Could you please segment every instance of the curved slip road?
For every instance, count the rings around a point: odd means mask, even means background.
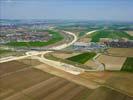
[[[46,64],[54,67],[65,71],[75,75],[81,74],[79,73],[84,72],[84,69],[78,68],[72,65],[64,63],[58,61],[50,60],[44,57],[44,55],[48,53],[52,52],[54,51],[44,51],[46,52],[42,52],[41,57],[42,58],[38,58],[38,60]],[[74,33],[70,32],[64,31],[66,33],[72,36],[73,36],[73,41],[71,41],[71,42],[66,44],[66,43],[59,46],[53,47],[48,49],[60,50],[65,48],[71,45],[76,42],[78,38],[77,37]]]
[[[36,56],[40,54],[41,54],[41,57],[34,57],[37,59],[42,62],[54,67],[58,68],[65,71],[76,75],[80,74],[80,73],[85,71],[84,69],[75,67],[75,66],[68,64],[52,60],[47,59],[43,56],[48,53],[52,52],[54,51],[44,51],[40,52],[36,51],[29,51],[28,53],[27,51],[25,56],[15,57],[8,59],[0,61],[0,63],[4,62],[8,62],[9,61],[23,59],[27,57]],[[69,35],[73,36],[73,41],[69,42],[71,43],[66,43],[61,45],[49,48],[50,49],[56,50],[60,50],[65,48],[71,45],[76,42],[78,38],[77,37],[74,33],[66,31],[62,31]],[[97,31],[98,30],[93,30],[95,31],[91,31],[87,33],[86,34],[86,35],[91,34]],[[101,71],[101,67],[100,70],[98,69],[92,71]]]
[[[72,65],[61,62],[48,59],[43,56],[48,53],[53,52],[54,51],[44,51],[46,52],[42,52],[41,57],[41,58],[38,57],[37,59],[42,62],[46,64],[54,67],[65,71],[75,75],[77,75],[85,71],[85,69],[79,68]],[[76,42],[78,38],[77,37],[74,33],[66,31],[63,31],[66,33],[73,36],[74,38],[72,42],[71,40],[71,42],[66,44],[62,44],[62,45],[50,48],[48,49],[59,50],[63,49],[71,45]],[[89,70],[92,71],[103,71],[104,69],[104,68],[100,62],[99,62],[95,59],[94,58],[94,62],[99,65],[97,69],[95,70]],[[86,35],[91,34],[97,31],[98,30],[93,30],[95,31],[91,31],[87,33],[86,34]],[[32,55],[32,52],[27,52],[30,54],[31,53]],[[35,53],[34,51],[33,53]]]

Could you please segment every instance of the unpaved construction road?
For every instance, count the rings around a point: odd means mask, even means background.
[[[64,70],[73,74],[77,75],[85,71],[83,70],[85,69],[78,68],[72,65],[63,63],[56,61],[51,60],[44,58],[44,55],[48,53],[52,52],[54,51],[44,51],[40,52],[36,51],[29,51],[28,53],[27,51],[25,56],[17,57],[13,57],[9,59],[1,60],[0,63],[14,60],[24,59],[24,58],[33,56],[40,55],[41,53],[41,57],[42,58],[38,57],[35,58],[42,62],[54,67]],[[76,42],[78,38],[74,33],[66,31],[62,31],[65,32],[67,34],[72,36],[73,38],[73,40],[68,43],[67,43],[57,46],[49,48],[50,49],[56,50],[60,50],[65,48],[71,45]],[[99,71],[103,70],[102,66],[101,66],[97,69],[92,71]],[[86,35],[91,34],[94,32],[98,31],[96,30],[86,33]],[[67,65],[68,67],[66,70]],[[65,68],[64,66],[65,64]]]

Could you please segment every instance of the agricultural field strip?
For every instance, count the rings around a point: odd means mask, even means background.
[[[126,71],[133,72],[133,57],[127,57],[127,58],[124,63],[121,69],[121,71]]]
[[[128,57],[124,55],[124,56],[123,55],[115,54],[107,52],[108,53],[101,53],[104,55],[115,57],[126,57]],[[133,57],[132,54],[131,57]]]
[[[105,55],[111,56],[122,57],[133,57],[133,52],[132,54],[133,48],[111,48],[107,50]],[[123,51],[124,51],[124,52],[123,53]]]
[[[13,51],[8,50],[0,49],[0,55],[3,54],[7,53],[11,53]]]
[[[97,80],[98,81],[90,79],[89,80],[85,78],[73,75],[74,74],[68,74],[70,73],[63,72],[58,69],[48,67],[44,67],[41,65],[39,65],[34,68],[36,68],[49,73],[53,74],[68,80],[81,85],[86,87],[90,89],[95,89],[101,86],[107,87],[108,88],[112,90],[114,90],[118,92],[126,95],[130,97],[133,97],[132,94],[130,94],[120,89],[115,88],[111,86],[109,86],[100,82]]]
[[[60,96],[62,96],[66,93],[70,92],[72,89],[76,88],[76,85],[74,84],[68,83],[68,84],[54,92],[47,96],[46,96],[44,100],[47,100],[56,99]]]
[[[0,80],[1,82],[0,89],[2,89],[6,90],[1,92],[6,93],[8,92],[8,90],[13,90],[11,93],[7,94],[5,94],[5,96],[3,94],[3,97],[5,97],[11,96],[10,95],[15,93],[20,92],[24,89],[29,88],[31,86],[33,86],[50,78],[54,76],[45,72],[43,72],[39,70],[33,68],[29,70],[28,68],[26,71],[25,71],[17,73],[15,73],[12,75],[5,77],[4,77],[1,79]],[[1,95],[0,97],[1,99]],[[7,96],[6,95],[7,95],[9,95]]]
[[[88,75],[84,75],[84,73],[79,75],[79,76],[83,78],[88,80],[93,79],[92,81],[96,83],[102,85],[100,84],[104,84],[105,81],[102,79],[101,79],[98,77],[92,74],[91,73],[91,77]]]
[[[112,55],[109,56],[105,54],[101,54],[97,59],[97,61],[100,61],[98,62],[103,63],[106,70],[119,70],[123,67],[122,66],[126,59],[125,57],[121,57],[111,56]]]
[[[126,92],[122,90],[108,85],[104,84],[105,85],[100,85],[110,89],[118,92],[122,94],[124,94],[130,97],[133,97],[133,95]]]
[[[9,75],[23,71],[27,70],[28,69],[35,68],[32,66],[29,67],[20,69],[13,72],[6,73],[2,75],[0,75],[0,79],[3,77],[9,76]]]
[[[87,87],[91,89],[95,89],[96,88],[100,86],[98,84],[93,82],[89,80],[83,79],[79,77],[76,75],[74,75],[70,73],[68,73],[59,69],[53,67],[47,66],[44,67],[43,65],[39,65],[34,67],[45,72],[51,73],[52,74],[63,78],[73,82]]]
[[[76,88],[75,88],[69,92],[65,95],[58,99],[59,100],[70,100],[75,96],[81,91],[85,88],[82,87],[80,86]]]
[[[85,52],[87,53],[78,54],[80,55],[73,56],[69,58],[66,59],[68,60],[80,63],[84,64],[85,62],[92,58],[96,55],[95,53]]]
[[[15,91],[13,89],[9,89],[7,92],[3,92],[1,91],[2,89],[0,88],[1,93],[0,94],[0,99],[6,95],[10,94],[11,93]],[[3,89],[3,90],[4,90],[5,89]]]
[[[53,78],[48,79],[45,81],[41,81],[43,82],[34,85],[19,92],[14,94],[14,95],[8,97],[4,100],[19,98],[22,98],[20,97],[24,96],[30,99],[34,100],[37,97],[35,96],[39,97],[38,96],[40,97],[42,94],[43,92],[43,96],[44,100],[48,100],[54,98],[54,100],[55,100],[55,97],[58,98],[58,99],[57,100],[59,100],[59,99],[60,98],[65,97],[66,97],[65,93],[69,93],[66,95],[70,98],[72,98],[78,94],[81,90],[85,89],[86,88],[82,86],[76,87],[79,86],[74,83],[71,83],[63,79],[57,77],[53,77]],[[38,91],[43,88],[44,88],[46,88],[40,93],[36,91]],[[52,85],[53,83],[57,83],[53,85]],[[35,95],[31,95],[35,93],[36,93]],[[74,94],[73,96],[70,94]],[[47,99],[48,98],[50,99]]]
[[[55,82],[54,85],[52,81],[51,85],[48,84],[47,86],[45,86],[42,88],[39,89],[39,90],[38,89],[36,91],[33,91],[29,93],[26,93],[28,95],[28,94],[30,95],[31,94],[32,95],[33,93],[36,93],[35,96],[40,96],[40,94],[44,94],[42,95],[42,98],[44,98],[51,94],[59,90],[59,89],[62,89],[63,87],[66,86],[67,84],[69,84],[69,82],[65,80],[62,80],[60,79],[59,81]],[[36,93],[36,91],[39,91],[40,90],[42,93]],[[70,83],[73,84],[73,83]],[[42,89],[45,88],[45,89]],[[33,97],[35,97],[33,96]],[[41,90],[40,89],[41,89]],[[36,99],[37,99],[37,98]]]
[[[45,87],[44,91],[45,90],[45,94],[47,92],[47,90],[49,90],[50,89],[50,87],[54,88],[53,87],[56,87],[58,85],[59,87],[63,82],[65,82],[66,80],[62,80],[61,78],[58,78],[58,77],[54,77],[47,80],[44,80],[44,81],[38,84],[36,84],[32,86],[21,91],[16,93],[17,93],[11,96],[10,96],[8,98],[5,99],[11,99],[11,98],[14,98],[15,99],[14,97],[16,97],[22,94],[23,95],[24,94],[24,95],[29,97],[29,95],[27,95],[35,91],[37,92],[38,89],[41,89],[42,87]],[[56,82],[56,84],[53,85],[52,84]],[[62,81],[61,80],[62,80]],[[52,86],[51,86],[52,85]],[[39,92],[38,93],[39,93]],[[31,96],[30,97],[31,97]]]
[[[133,38],[133,36],[131,36],[125,32],[121,31],[111,30],[102,30],[94,32],[94,34],[91,34],[91,36],[92,40],[90,41],[95,42],[99,42],[101,38],[112,38],[116,39],[125,38],[132,40]]]
[[[113,87],[113,89],[114,89],[114,88]],[[125,94],[125,93],[124,92],[124,94]]]
[[[95,76],[91,74],[93,77],[94,78],[96,78],[95,80],[93,79],[91,79],[91,81],[96,83],[100,85],[101,86],[105,87],[118,92],[126,95],[130,97],[133,97],[133,95],[126,92],[118,88],[113,87],[106,84],[104,84],[104,82],[99,79],[97,79],[96,76]],[[80,76],[83,78],[88,79],[86,75],[86,77],[84,76]],[[89,78],[89,80],[90,80],[90,79]]]

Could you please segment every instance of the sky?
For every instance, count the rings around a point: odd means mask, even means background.
[[[104,20],[123,21],[133,21],[133,0],[0,0],[0,18],[3,19],[66,19],[85,20]]]

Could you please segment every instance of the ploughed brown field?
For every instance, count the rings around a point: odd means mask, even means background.
[[[21,69],[29,67],[29,65],[22,63],[21,63],[17,61],[11,61],[7,63],[1,63],[0,66],[0,75],[5,75],[5,74],[13,72]],[[10,67],[9,68],[9,66],[10,66]]]
[[[79,76],[88,80],[92,80],[96,82],[101,84],[103,86],[112,88],[117,91],[128,94],[133,97],[133,75],[132,73],[124,72],[112,72],[109,71],[105,72],[86,72],[82,74],[79,75]]]
[[[109,54],[114,56],[125,57],[133,57],[133,48],[110,48],[108,51]]]
[[[100,87],[96,89],[90,89],[84,86],[78,84],[56,76],[32,67],[32,66],[27,64],[22,61],[13,61],[9,62],[0,64],[0,100],[132,100],[132,98],[127,96],[123,94],[110,89],[106,87]]]
[[[92,90],[85,87],[74,83],[67,80],[50,74],[46,72],[41,71],[37,69],[30,67],[22,62],[18,61],[12,61],[6,63],[0,64],[0,69],[2,72],[0,76],[0,100],[75,100],[74,98],[78,96],[79,94],[84,96]],[[24,69],[26,70],[21,70]],[[11,74],[8,74],[9,73]]]
[[[104,64],[105,65],[105,69],[108,70],[121,70],[122,67],[126,59],[126,57],[117,57],[105,55],[100,55],[97,59],[99,62]]]

